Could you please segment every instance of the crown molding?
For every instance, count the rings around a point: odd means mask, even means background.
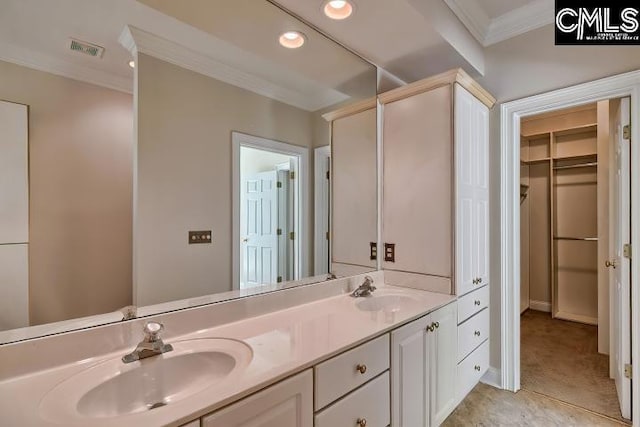
[[[486,37],[483,43],[484,46],[489,46],[531,31],[550,24],[554,23],[554,5],[553,0],[537,0],[529,4],[502,15],[492,20]]]
[[[120,35],[119,42],[136,57],[138,54],[142,53],[172,64],[235,86],[307,111],[315,111],[345,100],[347,96],[336,91],[317,91],[305,93],[283,87],[267,80],[229,65],[200,52],[132,26],[127,26]]]
[[[480,5],[479,0],[444,0],[447,5],[476,39],[485,47],[498,43],[544,26],[554,22],[554,5],[553,0],[537,0],[492,19],[488,17]]]
[[[9,43],[4,42],[0,42],[0,60],[33,69],[67,78],[84,82],[122,92],[131,94],[133,90],[133,77],[129,78],[110,73],[90,67],[67,61],[63,59],[31,50],[23,49]]]
[[[486,39],[491,24],[491,20],[480,6],[477,0],[445,0],[445,2],[448,6],[460,20],[473,36],[477,40],[484,45],[483,41]]]
[[[482,87],[462,69],[458,68],[424,79],[417,81],[407,85],[378,95],[378,99],[381,104],[386,104],[410,97],[440,87],[448,85],[459,84],[490,109],[495,105],[496,99],[487,91]]]

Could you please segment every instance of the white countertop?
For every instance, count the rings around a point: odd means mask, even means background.
[[[39,404],[47,392],[66,379],[90,367],[109,359],[122,356],[123,352],[111,353],[0,382],[0,426],[86,426],[101,427],[129,425],[159,426],[164,425],[177,426],[204,415],[280,380],[310,367],[324,360],[454,301],[456,296],[382,285],[375,294],[388,293],[403,294],[413,298],[402,303],[393,311],[364,312],[355,306],[359,300],[342,294],[259,316],[249,318],[172,338],[166,342],[202,338],[226,338],[240,340],[252,347],[253,357],[247,368],[233,383],[220,387],[213,386],[185,399],[151,411],[103,419],[77,417],[61,423],[41,418]]]

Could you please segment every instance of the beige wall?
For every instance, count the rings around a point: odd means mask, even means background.
[[[491,299],[495,302],[501,301],[500,292],[500,144],[500,103],[628,71],[640,69],[640,57],[637,53],[637,47],[554,46],[553,26],[547,26],[486,48],[486,76],[477,80],[498,99],[498,104],[491,112],[491,217],[492,267],[491,271],[492,289]],[[500,368],[500,304],[496,303],[492,305],[491,328],[492,332],[491,351],[491,365],[496,368]]]
[[[232,274],[232,207],[231,132],[236,131],[306,147],[313,147],[312,117],[310,113],[170,64],[141,53],[137,65],[138,80],[137,119],[137,204],[135,210],[134,286],[138,305],[144,305],[231,290]],[[187,245],[188,230],[212,229],[213,244]],[[309,196],[312,201],[312,173],[310,169]],[[307,251],[312,255],[312,238]],[[312,166],[311,149],[309,159]]]
[[[132,96],[126,94],[0,61],[0,99],[29,105],[30,193],[30,323],[34,325],[112,311],[131,303],[132,145]]]

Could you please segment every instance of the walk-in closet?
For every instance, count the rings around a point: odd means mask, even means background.
[[[621,420],[614,382],[610,377],[609,356],[609,318],[610,314],[608,257],[609,253],[609,195],[612,118],[618,111],[620,100],[597,103],[521,119],[521,180],[520,191],[521,213],[521,387]]]

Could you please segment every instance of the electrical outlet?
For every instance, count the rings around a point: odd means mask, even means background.
[[[189,244],[210,244],[212,241],[212,234],[211,230],[206,230],[202,231],[189,231],[188,236]]]

